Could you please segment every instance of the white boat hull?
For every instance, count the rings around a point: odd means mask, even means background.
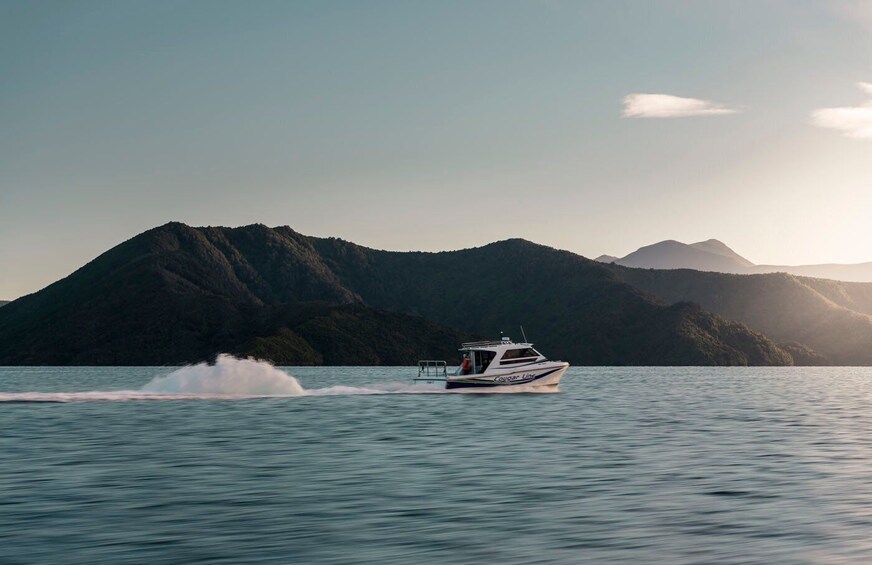
[[[544,361],[522,366],[499,368],[487,371],[481,374],[460,375],[448,377],[446,383],[446,389],[463,388],[478,388],[516,386],[539,387],[556,387],[569,366],[567,362],[551,361]]]

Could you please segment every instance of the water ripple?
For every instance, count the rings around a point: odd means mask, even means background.
[[[421,563],[735,562],[872,562],[872,414],[872,370],[847,368],[708,369],[572,368],[558,394],[490,396],[451,394],[300,394],[281,374],[268,377],[288,394],[225,394],[141,391],[142,385],[173,370],[148,368],[0,368],[0,398],[19,400],[0,404],[0,562],[19,563]],[[303,390],[400,390],[410,370],[395,368],[293,368]],[[21,402],[36,389],[46,399],[96,390],[128,398],[66,398],[64,404]]]

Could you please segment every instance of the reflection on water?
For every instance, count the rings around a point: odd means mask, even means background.
[[[347,562],[570,562],[615,560],[656,562],[869,562],[872,558],[872,370],[847,368],[708,369],[572,368],[555,395],[342,394],[339,387],[400,392],[415,368],[302,368],[290,370],[305,390],[332,389],[334,394],[247,398],[238,389],[216,401],[189,391],[141,390],[157,375],[170,375],[172,368],[0,368],[0,398],[17,402],[0,402],[0,562],[22,563]],[[112,401],[121,391],[178,395],[174,402]],[[35,390],[66,403],[22,403]],[[280,387],[293,386],[273,374]]]

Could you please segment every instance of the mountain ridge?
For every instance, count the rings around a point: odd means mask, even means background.
[[[738,254],[718,239],[710,239],[702,242],[686,244],[673,240],[666,240],[642,247],[623,257],[604,255],[597,257],[597,261],[635,268],[672,269],[684,269],[735,274],[766,274],[783,272],[791,275],[837,280],[847,282],[872,282],[872,262],[849,264],[830,263],[792,266],[786,265],[757,265]]]
[[[285,226],[270,228],[258,224],[237,228],[212,227],[194,228],[174,221],[139,234],[111,249],[63,279],[0,309],[0,364],[170,364],[200,361],[225,351],[293,364],[413,364],[417,357],[455,358],[457,344],[469,336],[490,335],[522,323],[548,354],[582,364],[791,364],[791,355],[760,333],[687,303],[668,304],[623,281],[603,265],[570,253],[514,238],[471,249],[433,253],[377,251],[338,239],[306,237]],[[394,349],[377,350],[385,342]]]
[[[809,349],[817,360],[814,364],[872,365],[872,285],[798,277],[784,273],[742,275],[707,272],[686,269],[664,270],[638,269],[609,265],[620,278],[670,303],[691,301],[726,318],[741,322],[783,344],[799,344]]]
[[[688,268],[704,271],[727,272],[739,272],[745,269],[750,262],[732,251],[724,244],[716,240],[709,240],[692,244],[686,244],[673,240],[666,240],[654,244],[642,247],[626,256],[612,262],[627,267],[663,269],[678,268]]]

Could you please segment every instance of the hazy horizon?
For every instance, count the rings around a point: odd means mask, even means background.
[[[7,78],[0,87],[0,265],[0,299],[12,299],[39,290],[135,234],[175,219],[191,225],[287,225],[308,236],[335,236],[377,249],[437,251],[472,247],[517,236],[593,258],[603,254],[620,256],[668,238],[687,243],[716,238],[756,264],[787,265],[872,262],[872,197],[872,1],[686,2],[448,2],[440,4],[283,2],[95,2],[36,3],[0,0],[0,67]]]

